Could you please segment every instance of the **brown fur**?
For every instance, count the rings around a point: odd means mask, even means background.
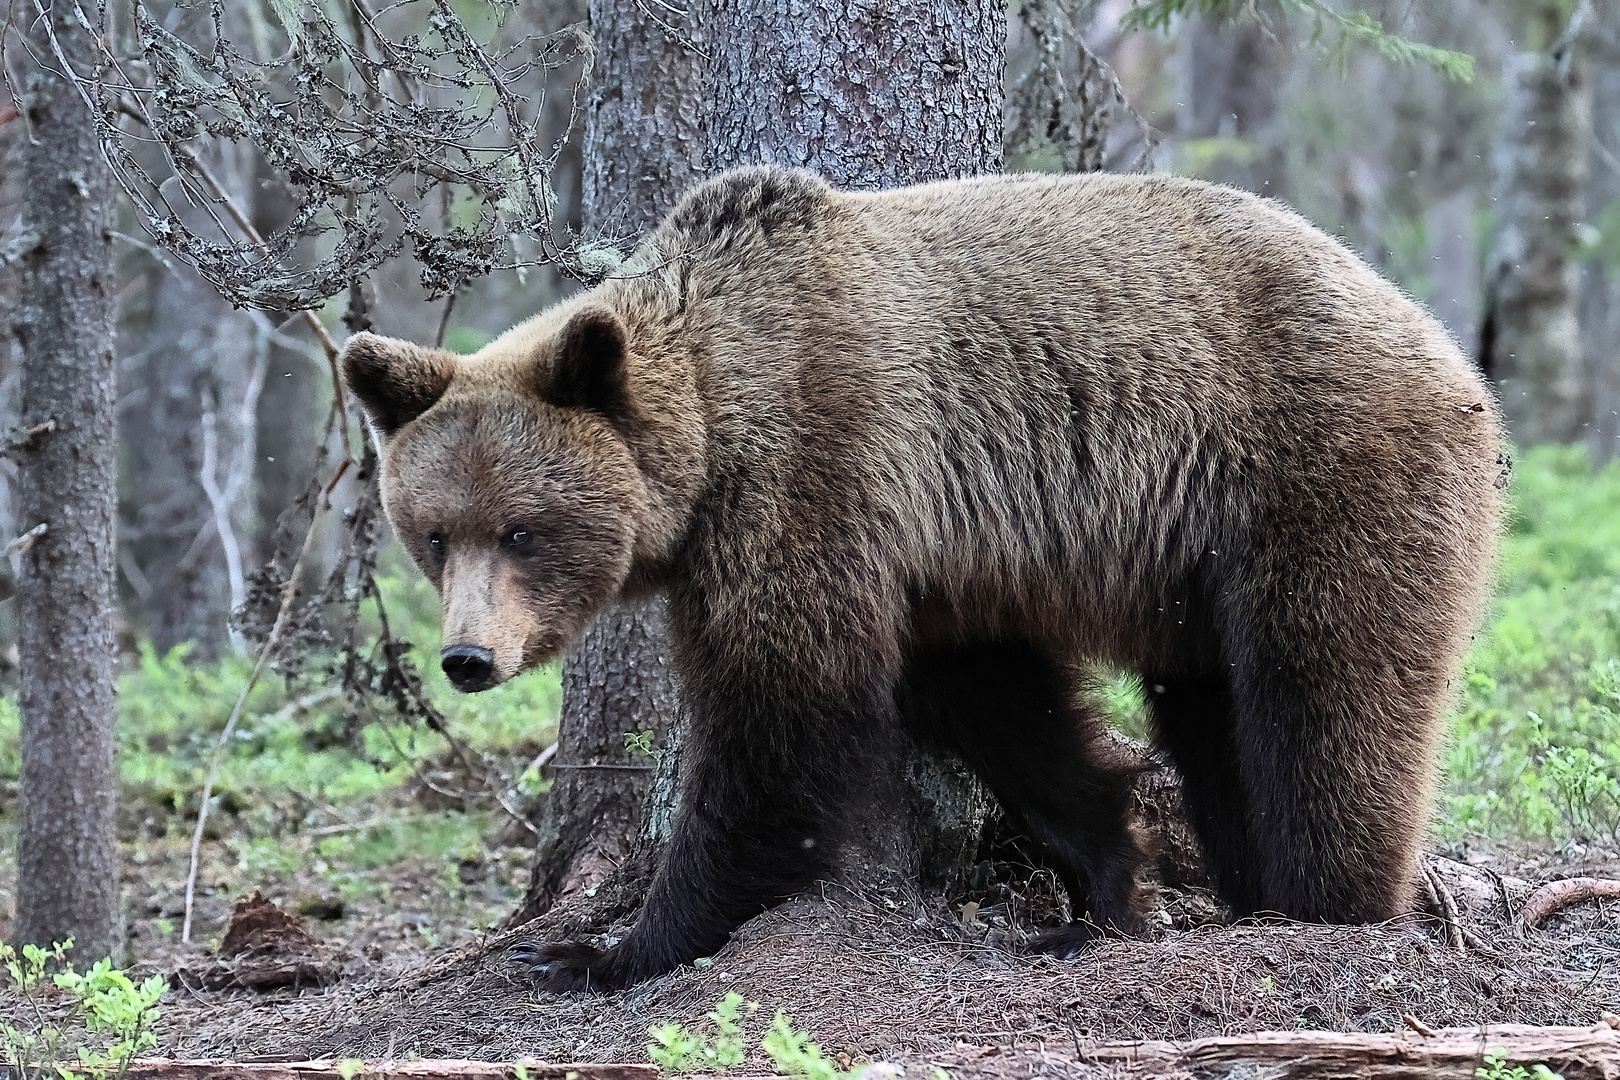
[[[1121,780],[1090,741],[1097,722],[1075,699],[1075,664],[1096,659],[1142,673],[1163,746],[1186,775],[1190,808],[1223,893],[1235,908],[1332,921],[1383,919],[1403,909],[1428,810],[1451,682],[1488,590],[1501,511],[1503,437],[1495,398],[1436,321],[1335,242],[1277,204],[1201,182],[1163,177],[998,177],[867,194],[837,193],[809,175],[763,168],[722,175],[690,193],[620,277],[546,312],[466,359],[361,335],[346,350],[347,375],[386,446],[383,490],[397,533],[445,596],[446,639],[491,649],[501,679],[554,655],[615,595],[668,589],[673,640],[693,714],[684,810],[638,930],[609,953],[553,946],[532,955],[552,986],[628,983],[713,949],[735,923],[813,875],[862,760],[898,722],[963,753],[1042,843],[1082,911],[1101,925],[1134,926],[1130,877],[1141,857],[1125,829]],[[499,546],[518,527],[542,541],[524,558]],[[448,540],[442,566],[425,548],[432,531]],[[1051,947],[1068,953],[1086,934],[1076,929]]]

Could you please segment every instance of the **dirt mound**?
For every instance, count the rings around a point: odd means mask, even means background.
[[[1591,1024],[1620,997],[1620,974],[1591,959],[1614,938],[1583,917],[1573,939],[1556,930],[1519,936],[1507,914],[1459,903],[1474,945],[1460,954],[1435,921],[1416,916],[1377,926],[1342,927],[1250,922],[1177,930],[1168,915],[1151,940],[1106,940],[1071,962],[1014,955],[992,928],[943,908],[829,891],[827,897],[797,900],[749,922],[714,959],[609,997],[546,996],[509,974],[500,949],[458,965],[440,965],[442,975],[424,984],[345,984],[321,997],[264,1002],[199,1022],[177,1043],[186,1055],[245,1058],[266,1054],[303,1056],[519,1058],[585,1061],[646,1061],[647,1028],[674,1020],[708,1032],[707,1012],[730,990],[760,1004],[747,1029],[752,1043],[779,1008],[834,1055],[921,1063],[959,1060],[961,1046],[992,1046],[1075,1059],[1082,1039],[1189,1039],[1259,1030],[1318,1029],[1381,1032],[1399,1030],[1407,1013],[1434,1027],[1505,1023]],[[1471,871],[1454,863],[1459,882]]]
[[[214,989],[236,988],[261,991],[285,987],[326,986],[335,983],[344,975],[344,953],[313,936],[305,928],[301,919],[285,912],[257,892],[237,902],[214,961],[202,970],[184,969],[176,972],[176,977],[184,986]]]

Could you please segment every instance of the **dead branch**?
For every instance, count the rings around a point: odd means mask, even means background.
[[[5,556],[23,556],[47,532],[49,527],[47,523],[40,523],[18,536],[9,543],[4,550]]]
[[[152,12],[143,0],[131,0],[134,50],[125,55],[123,39],[97,38],[101,54],[93,70],[76,70],[57,56],[59,66],[95,115],[122,114],[141,126],[104,124],[102,148],[143,229],[161,246],[192,266],[235,305],[282,311],[314,309],[408,249],[429,292],[442,296],[491,271],[554,263],[578,275],[584,268],[551,179],[565,147],[581,125],[594,45],[581,24],[547,34],[498,31],[488,42],[472,34],[450,0],[398,0],[374,11],[366,4],[275,8],[287,48],[269,59],[233,40],[224,0],[212,0],[206,17],[178,18]],[[293,207],[287,225],[245,244],[224,223],[252,235],[200,165],[211,144],[249,144],[270,167]],[[435,189],[456,214],[425,215],[420,211]]]
[[[1500,1053],[1509,1065],[1545,1064],[1568,1080],[1617,1080],[1620,1076],[1620,1034],[1604,1022],[1590,1028],[1507,1025],[1462,1029],[1431,1029],[1430,1035],[1376,1034],[1321,1032],[1263,1032],[1249,1035],[1209,1038],[1183,1044],[1164,1042],[1081,1044],[1083,1057],[1095,1062],[1143,1066],[1151,1074],[1159,1072],[1198,1076],[1263,1075],[1276,1080],[1323,1080],[1346,1077],[1373,1080],[1472,1080],[1486,1052]]]
[[[1620,898],[1620,880],[1581,877],[1553,881],[1539,887],[1533,891],[1518,914],[1518,925],[1524,930],[1537,929],[1553,914],[1565,907],[1588,900]]]
[[[41,437],[56,430],[58,426],[54,418],[32,426],[7,439],[0,451],[0,456],[11,457],[23,450],[30,450],[36,448]]]

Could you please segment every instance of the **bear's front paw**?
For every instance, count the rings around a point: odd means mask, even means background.
[[[614,975],[608,953],[588,945],[574,942],[522,941],[507,950],[506,961],[509,969],[549,992],[605,992],[621,988],[622,984]]]
[[[1039,934],[1029,942],[1025,949],[1028,954],[1049,955],[1062,960],[1073,960],[1095,941],[1108,935],[1104,929],[1088,921],[1077,921],[1060,928]]]

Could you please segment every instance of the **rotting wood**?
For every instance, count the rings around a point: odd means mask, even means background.
[[[1500,1053],[1510,1066],[1544,1064],[1568,1080],[1620,1080],[1620,1033],[1604,1021],[1590,1028],[1495,1025],[1479,1028],[1433,1030],[1433,1035],[1317,1032],[1264,1032],[1247,1035],[1209,1038],[1182,1044],[1160,1042],[1081,1045],[1083,1059],[1098,1063],[1117,1063],[1145,1068],[1149,1076],[1160,1071],[1211,1077],[1260,1072],[1270,1080],[1338,1080],[1472,1080],[1486,1052]]]
[[[530,1080],[657,1080],[659,1068],[652,1064],[612,1063],[552,1063],[529,1061],[510,1063],[463,1060],[365,1061],[356,1066],[353,1061],[335,1058],[288,1062],[240,1062],[204,1060],[137,1059],[126,1074],[129,1080],[340,1080],[388,1076],[392,1080],[506,1080],[517,1077],[519,1065]]]
[[[1620,1016],[1608,1013],[1593,1027],[1548,1027],[1505,1025],[1379,1034],[1308,1031],[1278,1031],[1208,1038],[1185,1043],[1161,1041],[1115,1042],[1076,1042],[1077,1057],[1084,1063],[1129,1065],[1146,1077],[1165,1074],[1203,1078],[1258,1074],[1277,1080],[1472,1080],[1486,1053],[1499,1053],[1509,1066],[1544,1064],[1568,1080],[1620,1080]],[[517,1064],[533,1080],[657,1080],[658,1068],[652,1064],[519,1062],[515,1064],[461,1060],[427,1060],[404,1062],[321,1060],[289,1062],[236,1062],[147,1059],[134,1062],[128,1074],[131,1080],[339,1080],[343,1077],[393,1077],[399,1080],[506,1080],[517,1077]],[[955,1058],[948,1063],[953,1073],[972,1077],[974,1061]],[[752,1077],[747,1080],[786,1080],[774,1077]],[[1001,1048],[984,1048],[987,1056]]]
[[[1518,924],[1525,929],[1535,929],[1541,926],[1549,917],[1565,907],[1588,900],[1620,898],[1620,880],[1582,877],[1557,880],[1536,888],[1518,913]]]

